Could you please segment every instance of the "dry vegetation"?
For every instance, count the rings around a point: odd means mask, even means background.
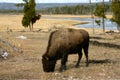
[[[70,55],[67,64],[67,70],[61,73],[58,72],[60,65],[60,60],[58,61],[56,65],[55,72],[51,73],[45,73],[43,72],[41,58],[44,53],[46,49],[48,38],[50,33],[48,31],[47,33],[43,32],[29,32],[28,29],[24,29],[28,32],[19,32],[25,28],[22,28],[22,26],[20,22],[22,15],[0,15],[0,38],[1,38],[15,46],[22,49],[23,51],[23,53],[18,53],[14,51],[10,48],[0,43],[0,47],[4,48],[9,52],[9,56],[7,60],[2,60],[0,57],[0,80],[82,80],[80,79],[87,80],[119,80],[120,78],[120,68],[119,70],[120,64],[120,34],[116,33],[110,34],[100,34],[98,31],[97,34],[92,35],[91,29],[87,29],[90,34],[91,37],[90,42],[91,40],[89,51],[89,55],[90,63],[89,67],[85,67],[85,58],[84,54],[79,68],[74,68],[77,57],[77,55]],[[68,27],[68,26],[72,26],[72,24],[77,23],[81,23],[77,21],[68,21],[49,19],[42,18],[42,19],[35,24],[35,28],[36,27],[39,29],[46,29],[56,24],[61,24]],[[13,29],[13,32],[7,33],[6,30],[7,27]],[[22,39],[16,37],[20,36],[23,35],[27,37],[27,39]],[[97,44],[93,44],[94,41],[94,43],[97,41],[104,44]],[[109,47],[109,45],[114,45],[113,47]],[[103,43],[107,43],[109,44],[105,44]]]

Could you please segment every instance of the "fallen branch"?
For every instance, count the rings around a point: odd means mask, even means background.
[[[23,52],[22,49],[17,48],[15,45],[13,45],[6,41],[0,38],[0,43],[4,45],[9,47],[10,48],[14,51],[19,52],[17,53],[22,53]]]

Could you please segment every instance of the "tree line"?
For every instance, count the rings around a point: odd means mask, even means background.
[[[94,11],[97,5],[97,4],[95,4],[95,3],[91,5],[89,4],[82,4],[84,5],[80,4],[72,6],[59,6],[47,8],[43,8],[38,10],[35,11],[38,12],[39,12],[43,14],[71,14],[75,15],[84,14],[90,14],[92,8],[93,12]],[[22,10],[0,10],[0,13],[24,13],[24,11]],[[110,4],[106,3],[108,4],[105,5],[107,9],[107,12],[111,12],[110,8]],[[14,6],[19,7],[23,5],[24,4],[17,4]],[[99,4],[100,4],[102,3],[97,3]]]
[[[60,6],[56,7],[48,8],[44,9],[44,8],[37,11],[40,12],[43,14],[71,14],[75,15],[84,14],[90,14],[92,8],[93,12],[96,8],[96,6],[99,4],[91,4],[93,5],[88,4],[84,5],[78,4],[79,5],[71,6],[64,6],[58,7]],[[111,9],[110,11],[111,7],[110,9],[110,4],[106,4],[105,6],[107,10],[108,13],[110,13]]]

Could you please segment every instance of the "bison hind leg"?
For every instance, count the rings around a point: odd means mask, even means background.
[[[78,60],[75,66],[77,69],[78,67],[82,57],[82,50],[81,48],[79,52],[78,50]]]
[[[83,47],[86,58],[86,67],[90,66],[89,65],[88,55],[88,51],[89,43]]]

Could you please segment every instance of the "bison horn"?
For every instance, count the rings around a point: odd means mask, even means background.
[[[49,60],[49,57],[45,55],[44,54],[43,59],[48,60]]]
[[[50,59],[46,56],[45,59],[48,60]]]

